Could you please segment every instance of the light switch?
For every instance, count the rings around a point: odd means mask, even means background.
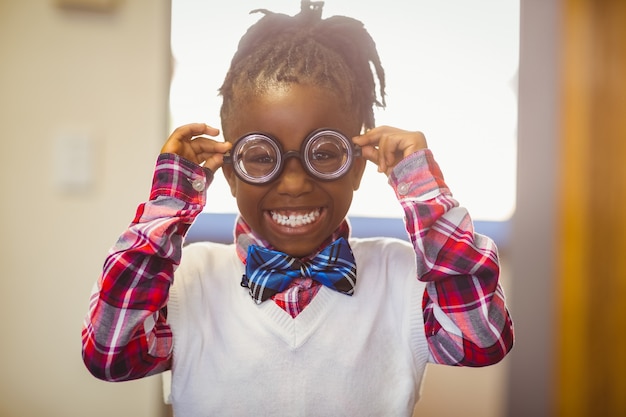
[[[86,134],[80,133],[62,133],[55,139],[54,164],[54,175],[57,188],[61,191],[66,192],[82,192],[89,191],[94,182],[95,146],[93,138]]]

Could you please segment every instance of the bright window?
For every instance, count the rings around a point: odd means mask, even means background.
[[[377,124],[423,131],[454,195],[471,212],[475,220],[500,221],[509,219],[515,208],[518,44],[519,40],[519,0],[456,0],[438,1],[416,0],[388,0],[384,2],[367,2],[356,0],[325,0],[323,17],[345,15],[362,20],[376,42],[387,77],[387,109],[376,113]],[[263,8],[292,15],[299,11],[300,2],[296,0],[238,0],[219,4],[189,0],[172,0],[172,48],[175,64],[170,97],[171,128],[190,122],[205,122],[218,128],[221,99],[217,94],[240,37],[261,15],[248,13],[254,9]],[[373,166],[369,166],[351,209],[351,215],[377,217],[399,217],[401,212],[384,175],[378,174]],[[223,176],[217,175],[209,193],[220,198],[211,199],[205,211],[216,213],[237,211]]]

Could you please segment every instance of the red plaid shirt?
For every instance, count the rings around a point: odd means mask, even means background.
[[[205,204],[205,191],[212,178],[211,173],[177,156],[165,154],[158,159],[149,201],[139,206],[134,220],[111,250],[105,261],[102,274],[92,294],[82,333],[83,357],[86,366],[96,377],[111,381],[136,379],[171,368],[172,336],[167,320],[168,295],[176,267],[180,262],[184,235]],[[490,239],[475,233],[468,213],[454,200],[430,151],[426,149],[405,159],[396,167],[389,179],[405,212],[407,230],[416,252],[418,278],[427,283],[422,305],[426,332],[432,362],[460,366],[484,366],[499,362],[510,350],[513,343],[513,327],[499,282],[499,266],[496,247]],[[305,297],[296,297],[292,286],[274,300],[293,317],[317,294],[314,283],[298,282]]]

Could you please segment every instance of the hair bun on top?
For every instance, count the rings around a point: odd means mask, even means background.
[[[323,5],[324,7],[324,1],[319,1],[301,0],[301,9],[299,13],[293,17],[298,20],[312,23],[321,20]],[[257,13],[262,13],[266,15],[281,15],[281,14],[273,12],[267,9],[255,9],[251,11],[250,10],[250,14]]]

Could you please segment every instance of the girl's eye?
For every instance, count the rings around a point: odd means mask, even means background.
[[[311,147],[309,156],[312,163],[316,165],[324,165],[324,166],[340,164],[343,159],[345,154],[344,150],[341,146],[341,144],[336,143],[335,139],[331,137],[332,138],[321,138]]]
[[[312,154],[312,160],[322,162],[327,161],[334,160],[340,157],[338,153],[334,152],[331,152],[323,150],[318,150]]]
[[[244,158],[244,164],[275,164],[276,160],[270,155],[266,153],[262,153],[250,154],[247,153]]]
[[[273,149],[266,143],[262,141],[252,141],[242,150],[241,154],[243,163],[247,165],[257,165],[276,164],[276,154]]]

